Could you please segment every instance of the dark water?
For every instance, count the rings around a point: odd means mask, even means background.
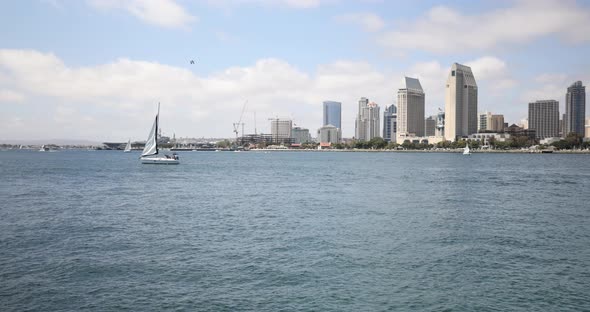
[[[234,153],[194,152],[181,154],[181,166],[139,165],[137,153],[107,152],[58,152],[0,151],[0,311],[10,311],[466,311],[577,311],[590,310],[590,155],[517,155],[477,154],[466,157],[459,154],[393,153]]]

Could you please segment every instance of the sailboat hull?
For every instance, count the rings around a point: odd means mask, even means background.
[[[141,163],[144,164],[152,164],[171,165],[177,165],[180,163],[178,159],[167,158],[161,157],[142,157],[141,159]]]

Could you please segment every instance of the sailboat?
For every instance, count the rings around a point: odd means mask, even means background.
[[[49,148],[45,147],[45,145],[42,145],[39,151],[42,152],[49,151]]]
[[[131,152],[131,146],[130,139],[127,143],[126,148],[125,146],[124,152]]]
[[[179,160],[176,155],[172,156],[167,155],[164,157],[158,156],[159,152],[157,138],[159,118],[160,103],[158,103],[158,112],[155,118],[155,120],[150,132],[141,156],[140,158],[142,164],[169,164],[174,165],[179,164]]]
[[[464,149],[463,154],[464,155],[469,155],[471,154],[470,151],[468,144],[467,143]]]

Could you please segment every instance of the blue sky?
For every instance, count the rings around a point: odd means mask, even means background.
[[[268,131],[268,117],[292,117],[295,123],[314,132],[321,126],[321,100],[334,100],[343,102],[343,135],[348,138],[354,134],[354,121],[358,99],[364,96],[384,107],[393,103],[404,75],[420,78],[426,93],[427,115],[445,106],[443,89],[451,63],[458,62],[472,66],[479,88],[479,110],[504,114],[507,122],[514,123],[527,116],[527,103],[539,99],[557,99],[563,105],[566,87],[577,80],[589,82],[590,1],[435,1],[253,0],[87,0],[4,1],[0,8],[0,139],[39,139],[68,138],[100,140],[144,140],[157,102],[162,102],[162,127],[166,133],[186,137],[232,137],[232,123],[237,121],[244,101],[248,101],[244,118],[247,132],[253,131],[255,111],[258,131]]]

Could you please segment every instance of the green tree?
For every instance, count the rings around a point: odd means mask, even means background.
[[[411,140],[405,140],[402,144],[401,146],[405,149],[415,149],[416,147],[415,143],[411,142],[409,141]]]
[[[574,132],[570,132],[566,137],[565,140],[571,148],[580,148],[583,142],[583,136],[580,135]]]
[[[229,140],[225,139],[226,140],[216,142],[216,146],[219,148],[226,148],[230,147],[231,143]]]
[[[383,138],[379,137],[373,137],[368,143],[368,148],[381,149],[383,149],[386,145],[387,144]]]
[[[343,143],[336,143],[332,145],[334,149],[342,149],[346,148],[346,145]]]
[[[395,149],[400,145],[394,142],[391,142],[387,144],[386,149],[391,150]]]

